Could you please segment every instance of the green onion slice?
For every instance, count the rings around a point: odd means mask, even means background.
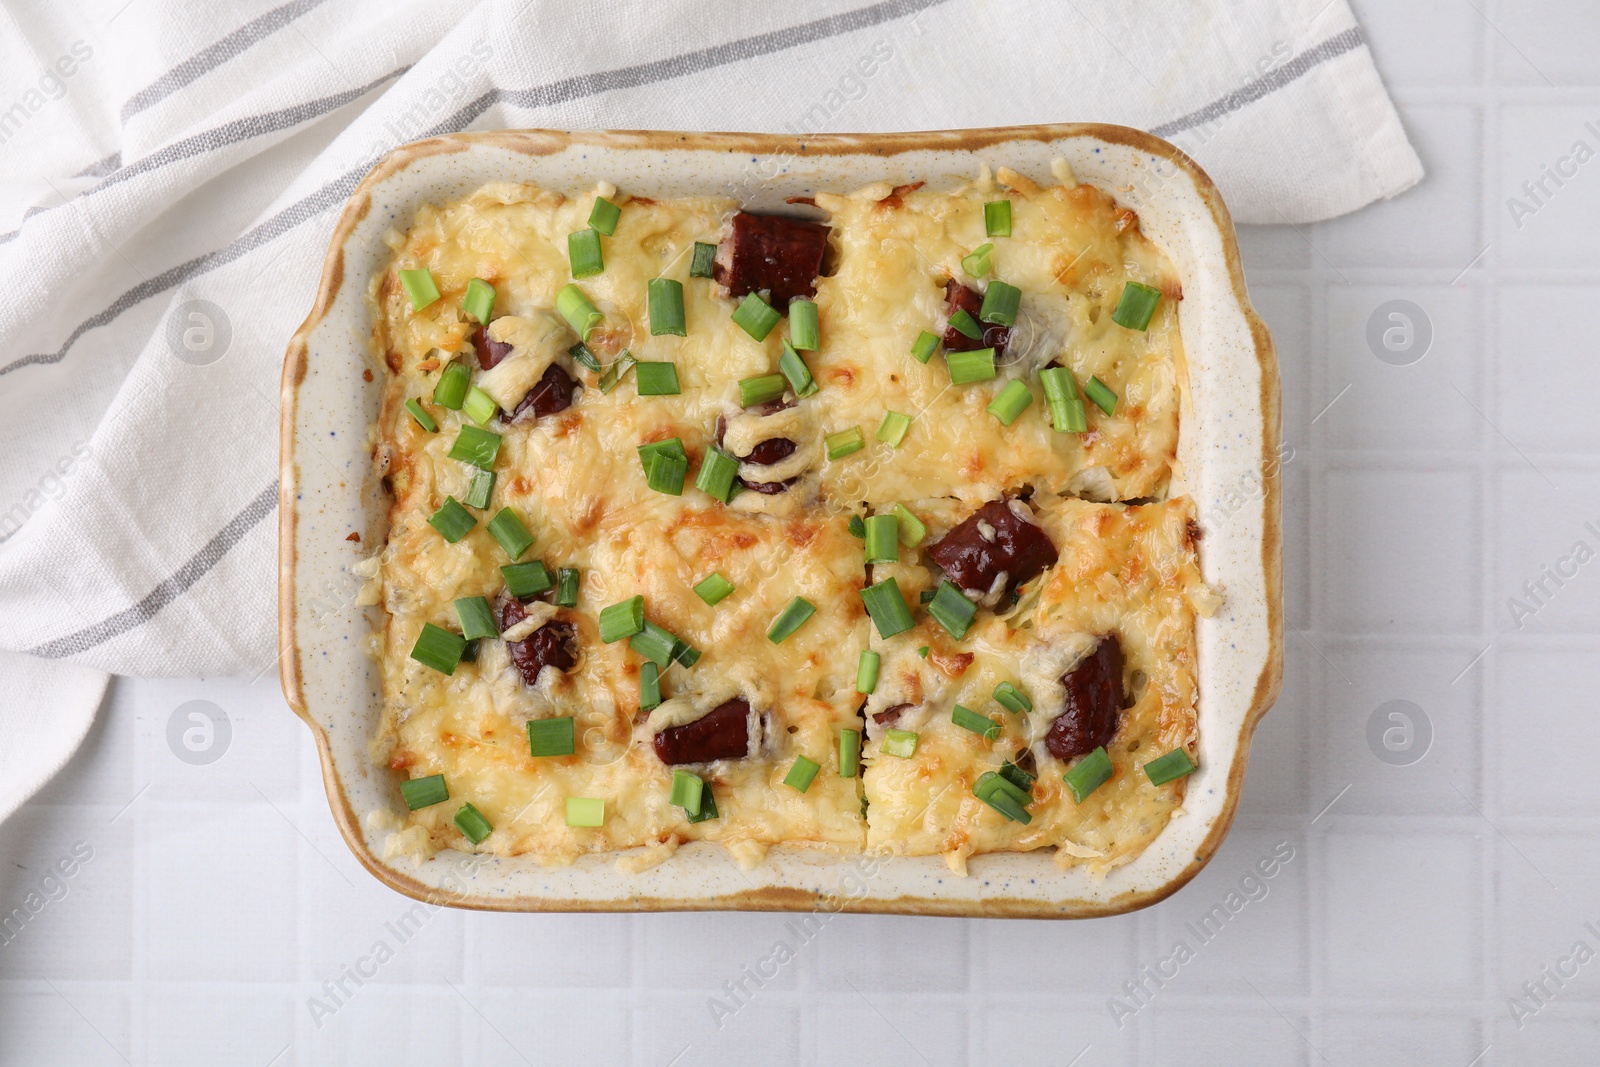
[[[1034,398],[1027,385],[1021,379],[1014,379],[1007,384],[987,407],[986,411],[995,417],[1005,426],[1010,426],[1032,402]]]
[[[620,216],[620,206],[603,197],[597,197],[591,211],[588,222],[590,228],[600,234],[607,236],[612,236]]]
[[[526,550],[533,544],[534,538],[515,510],[508,506],[503,508],[488,523],[487,529],[513,562],[517,561]]]
[[[918,734],[911,731],[895,729],[888,729],[885,733],[882,745],[882,750],[885,754],[901,758],[910,758],[914,755],[918,742]]]
[[[1161,785],[1192,773],[1197,767],[1185,749],[1177,748],[1145,764],[1143,769],[1153,785]]]
[[[543,561],[533,560],[528,562],[504,565],[500,568],[506,584],[507,590],[512,596],[522,599],[548,591],[554,584],[550,573]]]
[[[815,605],[803,598],[797,596],[787,605],[770,626],[767,633],[768,640],[775,644],[781,643],[798,630],[816,611]]]
[[[470,803],[464,803],[453,818],[454,824],[468,840],[477,845],[489,836],[493,828],[487,819]]]
[[[660,668],[653,661],[647,661],[640,666],[640,709],[646,711],[654,709],[662,702],[659,680]]]
[[[736,480],[739,463],[732,456],[713,447],[708,447],[695,480],[695,486],[726,505],[739,488]]]
[[[985,772],[974,784],[973,793],[977,798],[1010,820],[1027,824],[1031,822],[1031,816],[1025,808],[1031,798],[1008,779],[994,772]]]
[[[451,544],[459,542],[476,524],[476,519],[452,496],[448,496],[445,502],[427,521]]]
[[[599,827],[604,824],[605,814],[605,802],[603,798],[588,798],[568,797],[565,802],[565,822],[568,827]]]
[[[561,606],[568,607],[573,607],[577,605],[580,577],[579,569],[573,568],[559,568],[557,572],[557,582],[556,603]]]
[[[780,371],[798,397],[807,397],[817,392],[818,386],[805,362],[788,340],[782,341],[783,353],[779,362]]]
[[[607,394],[613,390],[627,372],[638,364],[639,360],[626,350],[603,373],[598,384],[602,394]]]
[[[955,725],[991,740],[999,736],[1002,728],[1000,723],[957,703],[952,710],[952,721]]]
[[[502,440],[501,435],[475,426],[462,426],[449,453],[450,458],[468,463],[485,470],[492,469]]]
[[[853,536],[859,539],[865,539],[865,525],[860,515],[851,515],[847,525],[848,532]]]
[[[914,624],[911,612],[894,578],[887,578],[860,591],[860,595],[880,637],[887,638],[912,628]]]
[[[1062,776],[1076,803],[1082,804],[1086,798],[1111,777],[1113,772],[1113,765],[1105,748],[1101,746],[1081,758]]]
[[[681,496],[687,475],[688,465],[687,456],[681,452],[663,450],[651,454],[647,467],[646,481],[649,488],[667,495]]]
[[[1147,330],[1160,299],[1161,293],[1159,289],[1134,281],[1128,281],[1125,286],[1112,317],[1114,322],[1127,328],[1139,331]]]
[[[1018,714],[1023,714],[1033,711],[1033,705],[1031,699],[1010,682],[1001,682],[993,692],[993,699],[1011,712]]]
[[[940,340],[939,336],[930,331],[922,330],[912,346],[911,353],[920,363],[927,364],[936,350]]]
[[[575,751],[575,734],[574,717],[569,717],[529,720],[527,726],[530,755],[536,757],[547,757],[573,755]]]
[[[662,396],[679,395],[681,392],[676,364],[670,361],[639,361],[635,367],[635,377],[638,395],[643,396]]]
[[[899,558],[898,519],[894,513],[868,516],[865,522],[865,562],[869,565],[896,562]]]
[[[763,341],[782,316],[756,293],[752,292],[747,295],[732,316],[732,321],[758,342]]]
[[[455,599],[454,606],[462,628],[462,637],[467,640],[486,638],[498,638],[500,633],[489,605],[484,596]]]
[[[471,371],[464,361],[457,359],[446,366],[440,375],[432,397],[434,403],[449,410],[460,410],[471,383]]]
[[[399,270],[399,279],[414,311],[420,311],[439,299],[440,293],[430,270],[423,269]]]
[[[819,331],[818,308],[814,301],[796,298],[789,303],[789,341],[794,349],[805,351],[816,350],[819,345]]]
[[[424,408],[417,398],[410,398],[405,403],[405,407],[421,428],[430,433],[437,432],[438,427],[436,422]]]
[[[957,331],[972,340],[981,340],[983,335],[983,329],[976,319],[964,308],[958,308],[950,317],[948,321]]]
[[[697,278],[712,278],[714,273],[714,266],[717,250],[717,245],[701,242],[695,242],[689,276]]]
[[[499,412],[498,404],[489,394],[479,387],[473,386],[468,392],[462,405],[462,409],[467,416],[480,426],[486,426]]]
[[[881,656],[879,652],[863,649],[859,655],[856,685],[856,691],[864,695],[869,695],[875,691],[879,676],[881,660]]]
[[[666,629],[647,619],[641,630],[630,638],[628,647],[644,658],[656,664],[659,668],[664,669],[670,666],[678,649],[682,643],[678,637]]]
[[[971,626],[977,611],[977,606],[970,600],[951,582],[947,580],[941,583],[928,607],[929,614],[956,640],[964,638]]]
[[[571,276],[576,280],[601,274],[604,270],[604,265],[599,232],[590,227],[568,234],[568,247]]]
[[[674,279],[658,277],[650,280],[647,287],[648,318],[652,335],[664,335],[687,336],[682,283]]]
[[[865,439],[860,427],[852,427],[848,429],[825,436],[825,443],[828,459],[833,460],[840,459],[861,450],[865,447]]]
[[[1118,399],[1117,394],[1095,376],[1091,376],[1083,391],[1086,398],[1095,404],[1107,415],[1113,415]]]
[[[583,342],[579,341],[570,346],[566,353],[576,362],[595,373],[602,373],[602,366],[599,360],[594,354]]]
[[[786,378],[780,372],[739,380],[740,398],[741,407],[749,407],[764,404],[782,397],[787,387]]]
[[[966,384],[978,381],[991,380],[996,376],[995,357],[995,350],[991,347],[977,350],[958,352],[947,352],[946,358],[952,384]]]
[[[731,594],[735,589],[734,584],[718,572],[714,572],[693,585],[693,589],[700,599],[709,606],[714,606]]]
[[[979,316],[983,321],[1006,326],[1014,326],[1020,304],[1021,289],[997,279],[991,282],[985,294],[980,310]]]
[[[889,444],[893,448],[899,448],[911,424],[911,417],[895,411],[886,411],[875,435],[878,441]]]
[[[974,250],[961,260],[962,270],[974,279],[980,279],[989,273],[992,268],[991,256],[995,246],[991,243],[985,243]]]
[[[985,228],[987,236],[1010,236],[1012,232],[1012,218],[1011,203],[1008,199],[984,203]]]
[[[496,297],[496,292],[492,284],[481,278],[474,277],[468,283],[463,300],[462,309],[465,314],[482,324],[487,324],[490,320]]]
[[[680,807],[691,813],[700,812],[704,791],[704,783],[702,779],[691,772],[679,768],[674,770],[669,798],[672,805]]]
[[[793,787],[802,793],[806,793],[820,768],[820,764],[803,755],[797,756],[784,780],[784,784]]]
[[[431,776],[408,780],[400,784],[400,790],[409,810],[417,810],[439,803],[450,798],[444,775],[436,774]]]
[[[897,502],[893,507],[893,513],[899,521],[899,533],[902,544],[909,548],[916,548],[926,536],[927,530],[925,525],[902,504]]]
[[[410,653],[411,658],[446,675],[452,675],[461,658],[466,642],[461,636],[431,623],[425,623]]]
[[[475,468],[472,472],[462,503],[470,507],[483,509],[488,507],[497,476],[495,472]]]
[[[839,739],[839,772],[841,777],[852,778],[857,776],[860,762],[861,731],[853,729],[841,729]]]
[[[568,283],[558,292],[556,300],[556,309],[582,341],[586,342],[590,334],[603,318],[602,314],[577,285]]]
[[[701,807],[699,813],[687,813],[687,821],[692,824],[719,818],[712,788],[708,783],[704,789]]]
[[[1062,367],[1051,367],[1040,371],[1040,380],[1043,387],[1052,425],[1057,432],[1081,433],[1087,430],[1086,415],[1070,371]]]
[[[1008,781],[1024,794],[1031,794],[1031,790],[1035,780],[1034,776],[1011,762],[1007,761],[1003,764],[998,773],[1003,778]]]
[[[626,600],[608,606],[601,611],[599,618],[599,636],[604,643],[611,643],[624,638],[628,638],[640,632],[644,626],[644,607],[642,595],[637,595]]]

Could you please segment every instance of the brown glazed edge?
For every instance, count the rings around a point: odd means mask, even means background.
[[[486,911],[685,911],[689,910],[834,911],[961,917],[1086,918],[1121,914],[1156,904],[1187,884],[1206,865],[1227,836],[1235,816],[1255,729],[1280,692],[1283,661],[1281,522],[1281,389],[1275,347],[1266,326],[1250,305],[1232,218],[1211,178],[1180,148],[1145,131],[1109,124],[1065,123],[1044,125],[886,134],[785,135],[723,132],[502,130],[455,134],[400,146],[379,161],[353,192],[334,229],[314,307],[288,344],[281,386],[279,537],[279,671],[287,703],[313,732],[332,815],[348,847],[370,874],[395,891],[428,904]],[[531,897],[500,898],[462,895],[431,887],[384,864],[368,849],[357,818],[334,769],[326,734],[309,714],[301,687],[300,654],[295,627],[295,498],[297,481],[293,439],[299,387],[305,376],[309,336],[331,307],[343,280],[343,245],[370,207],[370,189],[418,159],[488,145],[532,155],[549,155],[575,144],[650,150],[720,150],[739,153],[817,155],[861,154],[887,156],[918,150],[974,150],[1016,140],[1050,141],[1088,135],[1167,159],[1192,177],[1222,238],[1233,294],[1251,329],[1260,371],[1263,426],[1262,567],[1267,594],[1268,656],[1240,731],[1224,807],[1190,863],[1163,884],[1098,904],[1067,902],[1054,906],[1034,900],[989,899],[966,901],[914,896],[840,901],[832,895],[785,887],[770,887],[708,897],[632,897],[595,902]]]

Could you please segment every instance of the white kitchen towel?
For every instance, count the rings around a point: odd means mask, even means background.
[[[1151,129],[1189,150],[1214,177],[1240,221],[1302,223],[1349,211],[1412,186],[1422,174],[1345,0],[1224,0],[1175,6],[1104,0],[820,0],[765,5],[735,0],[595,4],[569,0],[299,0],[196,5],[177,0],[107,0],[86,17],[77,5],[7,5],[0,13],[0,148],[0,389],[5,397],[0,471],[0,818],[5,817],[69,755],[100,701],[105,674],[270,676],[274,667],[278,374],[286,341],[309,309],[337,209],[377,157],[399,143],[449,131],[503,127],[723,129],[798,132],[929,129],[1076,120],[1116,122]]]

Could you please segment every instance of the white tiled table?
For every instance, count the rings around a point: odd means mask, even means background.
[[[1277,335],[1285,373],[1287,666],[1283,699],[1262,725],[1237,827],[1207,871],[1171,900],[1134,916],[1078,924],[836,917],[719,1029],[707,1003],[789,934],[786,915],[510,916],[421,912],[405,941],[393,932],[413,906],[366,876],[335,835],[306,730],[287,712],[274,682],[120,682],[72,768],[0,831],[0,912],[45,887],[56,896],[0,950],[0,1060],[22,1064],[538,1063],[836,1063],[1431,1063],[1593,1063],[1600,1059],[1600,957],[1591,960],[1518,1023],[1510,1002],[1583,943],[1600,954],[1600,717],[1589,685],[1600,683],[1600,561],[1585,562],[1519,630],[1506,602],[1581,541],[1600,552],[1600,441],[1600,362],[1591,321],[1600,302],[1600,159],[1589,162],[1518,228],[1505,201],[1581,139],[1600,151],[1600,14],[1594,3],[1368,2],[1358,12],[1430,173],[1412,193],[1329,225],[1250,229],[1242,235],[1253,296]],[[1380,362],[1364,339],[1373,309],[1396,298],[1421,306],[1434,334],[1428,354],[1408,367]],[[203,767],[178,760],[165,739],[175,709],[198,698],[225,708],[233,730],[225,756]],[[1382,762],[1367,739],[1369,718],[1395,699],[1420,707],[1433,735],[1425,756],[1404,766]],[[1194,931],[1234,889],[1248,901],[1204,939]],[[349,976],[382,940],[393,956],[358,986]],[[58,883],[46,877],[77,843],[93,855]],[[1193,952],[1159,987],[1152,978],[1182,938]],[[1293,857],[1260,883],[1249,875],[1274,848]],[[1143,1007],[1124,992],[1129,981],[1148,990]]]

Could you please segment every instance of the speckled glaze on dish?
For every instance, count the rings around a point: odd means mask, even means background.
[[[1144,132],[1108,125],[1061,124],[927,133],[796,137],[729,133],[506,131],[454,135],[405,146],[388,155],[355,190],[335,229],[315,305],[288,347],[282,382],[280,537],[280,664],[287,701],[314,732],[334,819],[354,854],[376,877],[400,892],[433,903],[493,910],[816,910],[1000,917],[1087,917],[1125,912],[1159,901],[1192,879],[1218,848],[1232,822],[1256,724],[1277,697],[1282,665],[1278,367],[1269,333],[1249,306],[1231,219],[1211,180],[1179,149]],[[614,854],[586,856],[570,867],[543,867],[534,860],[444,851],[423,864],[381,858],[386,832],[367,819],[373,810],[403,810],[397,776],[369,761],[368,745],[381,716],[379,671],[362,649],[381,609],[354,606],[358,581],[347,568],[385,542],[387,502],[370,471],[369,430],[379,408],[382,370],[371,352],[367,286],[390,259],[383,232],[408,229],[417,206],[460,198],[488,181],[526,181],[576,194],[603,178],[638,196],[731,195],[755,210],[782,210],[786,197],[850,189],[878,180],[949,187],[1000,165],[1047,183],[1055,157],[1138,213],[1145,233],[1169,256],[1183,283],[1181,328],[1187,366],[1174,490],[1194,496],[1202,519],[1202,572],[1226,599],[1217,617],[1198,620],[1199,762],[1182,811],[1136,860],[1104,876],[1056,866],[1052,850],[973,856],[967,878],[951,874],[942,857],[839,856],[777,847],[754,871],[740,871],[715,844],[692,843],[641,875],[619,873]]]

